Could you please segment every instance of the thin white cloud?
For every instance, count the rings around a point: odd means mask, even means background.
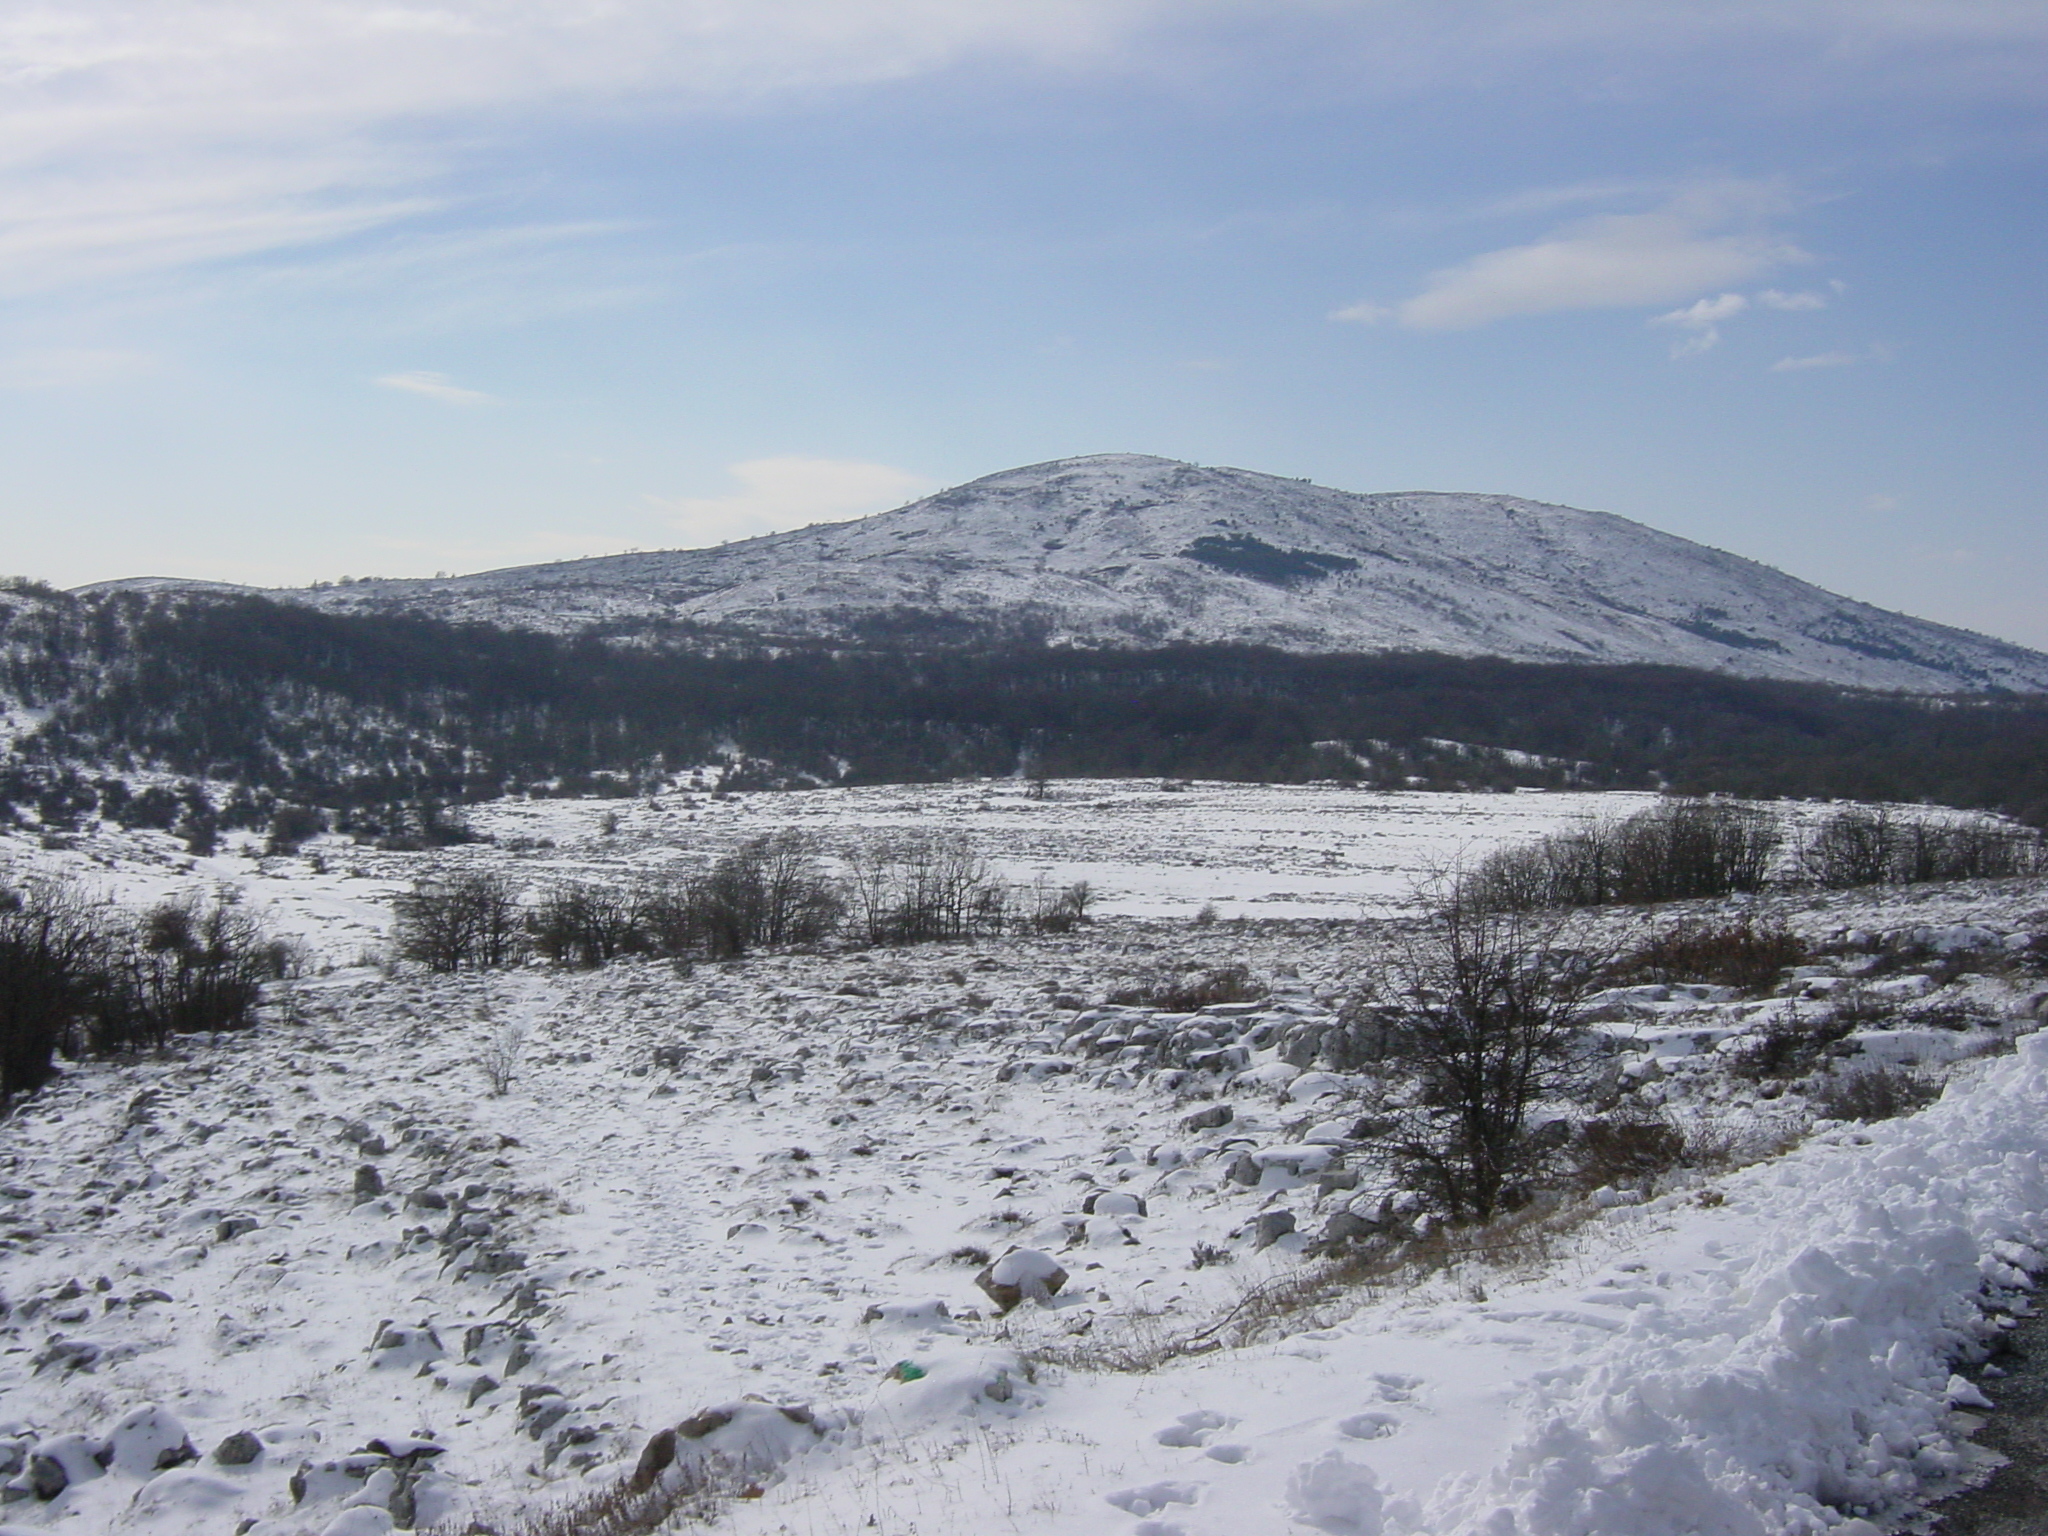
[[[1771,365],[1771,372],[1792,372],[1860,366],[1867,364],[1888,362],[1892,359],[1888,348],[1875,344],[1862,351],[1837,350],[1806,356],[1786,356]]]
[[[1825,295],[1813,291],[1785,292],[1774,289],[1766,289],[1756,295],[1756,303],[1771,309],[1792,312],[1820,310],[1827,307],[1828,301]]]
[[[20,291],[304,244],[390,223],[450,202],[449,180],[479,148],[502,140],[504,122],[735,110],[805,92],[906,79],[993,52],[1065,67],[1108,57],[1133,30],[1169,8],[1166,0],[614,0],[598,5],[562,5],[559,0],[417,0],[405,5],[332,4],[301,0],[187,0],[139,7],[130,0],[20,0],[0,11],[0,287]]]
[[[1362,301],[1334,310],[1328,317],[1334,321],[1365,324],[1375,324],[1393,317],[1395,312],[1392,308],[1369,301]]]
[[[411,370],[382,376],[372,381],[380,387],[423,396],[448,405],[471,406],[495,402],[496,396],[455,385],[445,374],[424,370]]]
[[[1726,292],[1712,298],[1703,298],[1684,308],[1656,317],[1652,323],[1678,326],[1696,330],[1708,330],[1749,308],[1749,301],[1742,293]]]
[[[701,544],[751,537],[815,522],[842,520],[890,508],[935,486],[929,479],[911,472],[878,463],[786,456],[743,461],[729,466],[728,472],[741,488],[736,494],[704,498],[648,498],[689,540]]]
[[[1691,332],[1675,341],[1670,352],[1674,359],[1695,356],[1717,347],[1721,340],[1719,325],[1750,308],[1750,301],[1741,293],[1727,292],[1711,298],[1702,298],[1689,306],[1654,317],[1650,324],[1676,327]]]
[[[1573,223],[1535,242],[1488,252],[1432,275],[1423,291],[1398,307],[1399,321],[1415,330],[1464,329],[1511,317],[1581,309],[1638,307],[1679,300],[1809,258],[1797,246],[1766,228],[1769,215],[1783,210],[1784,194],[1771,184],[1729,182],[1703,186],[1675,198],[1660,211],[1600,215]]]

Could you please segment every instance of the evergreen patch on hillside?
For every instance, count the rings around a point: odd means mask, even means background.
[[[1194,540],[1183,554],[1200,562],[1225,571],[1283,587],[1299,586],[1360,567],[1358,561],[1349,557],[1296,549],[1281,549],[1247,534],[1205,535]]]
[[[1997,810],[2048,824],[2048,700],[2033,696],[1908,697],[1644,666],[1541,665],[1415,654],[1312,656],[1225,645],[1089,651],[1021,643],[983,650],[921,650],[907,643],[689,651],[402,617],[333,615],[253,597],[157,597],[129,592],[83,597],[14,593],[0,608],[0,700],[16,710],[17,734],[0,762],[0,814],[58,829],[92,814],[205,830],[210,817],[269,826],[283,808],[318,806],[391,834],[433,841],[438,805],[511,793],[617,793],[657,784],[677,767],[726,759],[733,787],[930,780],[969,775],[1160,776],[1286,782],[1331,778],[1387,787],[1608,787],[1940,803]],[[167,774],[235,786],[229,806],[159,781]]]

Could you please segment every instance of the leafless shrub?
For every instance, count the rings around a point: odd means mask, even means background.
[[[873,944],[902,945],[1001,933],[1009,916],[1009,887],[961,835],[927,834],[900,838],[871,838],[857,845],[849,855],[848,907],[855,934]]]
[[[1631,1107],[1581,1126],[1569,1153],[1576,1185],[1584,1189],[1615,1188],[1644,1188],[1687,1161],[1687,1142],[1683,1131],[1667,1115],[1645,1108]]]
[[[1703,1171],[1728,1172],[1772,1159],[1792,1149],[1802,1139],[1803,1131],[1790,1121],[1774,1123],[1746,1115],[1735,1119],[1693,1119],[1682,1128],[1685,1166]]]
[[[417,881],[410,892],[396,900],[396,946],[400,956],[442,973],[510,964],[524,951],[524,937],[519,920],[517,885],[501,873],[468,870],[432,873]]]
[[[1848,806],[1833,813],[1815,826],[1799,851],[1801,873],[1818,885],[1839,888],[1878,884],[2003,877],[2036,873],[2048,865],[2040,832],[1986,817],[1951,819],[1897,816],[1887,807]]]
[[[1149,982],[1111,992],[1108,1001],[1119,1006],[1147,1006],[1170,1012],[1194,1012],[1213,1004],[1259,1001],[1268,995],[1270,988],[1241,963],[1179,976],[1159,978]]]
[[[616,886],[579,882],[560,885],[546,893],[529,916],[526,924],[534,949],[551,962],[586,969],[597,967],[623,955],[644,951],[649,946],[646,931],[640,920],[634,893]]]
[[[677,956],[702,952],[716,959],[737,956],[755,948],[814,943],[835,930],[845,905],[839,889],[821,866],[815,841],[799,831],[787,830],[748,841],[713,864],[710,869],[676,884],[643,889],[636,904],[635,921],[650,949]]]
[[[1027,925],[1040,932],[1065,933],[1089,921],[1087,911],[1096,896],[1089,882],[1081,880],[1056,890],[1042,879],[1024,891]]]
[[[1149,1373],[1177,1359],[1246,1346],[1341,1322],[1366,1302],[1449,1269],[1473,1266],[1497,1273],[1525,1272],[1555,1259],[1560,1240],[1589,1218],[1584,1207],[1533,1205],[1480,1225],[1439,1228],[1426,1238],[1359,1244],[1246,1288],[1232,1305],[1200,1327],[1172,1329],[1167,1314],[1147,1311],[1105,1321],[1085,1335],[1052,1343],[1024,1341],[1019,1352],[1034,1363],[1069,1369],[1121,1373]]]
[[[479,1051],[476,1062],[484,1075],[493,1098],[507,1095],[518,1073],[527,1037],[526,1027],[516,1023],[507,1023],[497,1029]]]
[[[759,1491],[738,1485],[726,1486],[710,1473],[672,1468],[659,1480],[644,1482],[630,1477],[548,1507],[507,1516],[445,1523],[431,1528],[425,1536],[649,1536],[688,1524],[710,1524],[726,1499]]]
[[[1610,978],[1617,983],[1692,981],[1736,987],[1747,992],[1759,992],[1775,984],[1786,967],[1803,962],[1809,954],[1805,942],[1780,924],[1758,923],[1748,914],[1729,922],[1693,921],[1662,930],[1616,959]]]
[[[1821,1020],[1807,1021],[1788,1010],[1768,1023],[1733,1053],[1729,1068],[1738,1076],[1753,1079],[1787,1079],[1805,1075],[1827,1058],[1831,1047],[1857,1027],[1855,1021],[1836,1012]]]
[[[1534,919],[1525,914],[1471,906],[1455,890],[1450,903],[1428,927],[1413,933],[1397,951],[1382,990],[1390,1010],[1387,1044],[1392,1059],[1417,1080],[1414,1101],[1396,1109],[1390,1144],[1404,1177],[1451,1217],[1488,1221],[1504,1209],[1553,1160],[1555,1149],[1530,1134],[1528,1112],[1538,1099],[1575,1094],[1585,1069],[1576,1014],[1604,967],[1588,959],[1568,918]]]
[[[1461,900],[1471,907],[1505,911],[1703,898],[1763,888],[1784,836],[1778,816],[1765,808],[1715,800],[1669,800],[1620,821],[1597,824],[1495,852],[1461,878]]]
[[[1833,1074],[1821,1081],[1810,1094],[1810,1102],[1819,1118],[1873,1122],[1898,1117],[1921,1110],[1940,1096],[1939,1082],[1904,1068],[1887,1066],[1854,1069]]]

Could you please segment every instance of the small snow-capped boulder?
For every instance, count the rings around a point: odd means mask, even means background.
[[[1122,1190],[1091,1192],[1083,1201],[1082,1210],[1084,1214],[1108,1216],[1148,1216],[1148,1205],[1142,1197]]]
[[[399,1476],[390,1466],[381,1466],[374,1470],[364,1482],[360,1490],[344,1499],[342,1507],[375,1507],[389,1511],[401,1487]]]
[[[876,1303],[866,1308],[860,1321],[865,1325],[872,1326],[880,1325],[910,1331],[959,1333],[960,1329],[953,1320],[946,1302],[941,1299],[932,1298],[913,1301],[896,1301]]]
[[[136,1408],[118,1420],[107,1437],[106,1465],[141,1478],[197,1460],[198,1453],[191,1443],[181,1422],[166,1407],[150,1404]]]
[[[387,1320],[380,1325],[372,1341],[370,1365],[374,1369],[410,1369],[442,1357],[445,1353],[441,1340],[430,1324],[423,1323],[417,1326],[402,1326]]]
[[[825,1428],[807,1405],[778,1405],[742,1400],[700,1411],[674,1427],[674,1464],[693,1469],[711,1463],[727,1466],[758,1478],[770,1473],[823,1438]],[[654,1454],[652,1442],[642,1460]]]
[[[1234,1117],[1233,1107],[1227,1104],[1215,1104],[1194,1112],[1183,1118],[1181,1124],[1182,1128],[1192,1131],[1221,1128],[1230,1124]]]
[[[91,1371],[99,1362],[104,1352],[104,1347],[95,1341],[54,1336],[31,1362],[36,1373],[55,1366],[61,1374],[73,1371]]]
[[[104,1476],[107,1448],[103,1441],[82,1434],[68,1433],[40,1441],[29,1456],[25,1477],[35,1498],[46,1502],[54,1499],[68,1487]]]
[[[260,1437],[252,1431],[244,1429],[228,1435],[213,1449],[212,1459],[221,1466],[246,1466],[255,1464],[264,1454],[265,1446]]]
[[[245,1485],[191,1467],[170,1470],[154,1478],[136,1495],[133,1506],[136,1512],[149,1515],[166,1515],[176,1512],[195,1514],[224,1511],[231,1508],[247,1490]]]
[[[302,1463],[289,1479],[288,1486],[295,1504],[306,1504],[347,1497],[359,1491],[371,1475],[384,1465],[384,1458],[367,1452]]]
[[[1242,1071],[1234,1081],[1237,1085],[1251,1087],[1284,1087],[1301,1074],[1301,1069],[1283,1061],[1274,1061]]]
[[[389,1536],[396,1528],[390,1513],[381,1507],[369,1506],[345,1509],[320,1530],[319,1536]]]
[[[377,1198],[385,1194],[385,1183],[380,1171],[374,1164],[364,1163],[356,1168],[353,1181],[353,1203],[360,1204]]]
[[[1309,1071],[1295,1078],[1287,1085],[1286,1094],[1291,1101],[1299,1103],[1311,1102],[1316,1099],[1343,1093],[1350,1086],[1344,1078],[1328,1072]]]
[[[228,1242],[259,1229],[261,1224],[255,1217],[242,1215],[229,1217],[218,1222],[215,1228],[215,1241],[222,1243]]]
[[[521,1430],[534,1440],[539,1440],[553,1427],[572,1412],[574,1406],[560,1388],[544,1384],[535,1384],[521,1388],[518,1414]]]
[[[1006,1314],[1027,1298],[1047,1305],[1069,1278],[1067,1273],[1049,1254],[1037,1249],[1014,1248],[977,1274],[975,1283]]]
[[[1001,1082],[1023,1081],[1039,1082],[1051,1077],[1072,1073],[1076,1067],[1074,1061],[1061,1057],[1042,1056],[1016,1059],[1003,1065],[997,1072],[997,1080]]]
[[[1296,1230],[1296,1218],[1294,1212],[1283,1209],[1261,1211],[1255,1219],[1253,1234],[1253,1245],[1255,1250],[1262,1250],[1270,1246],[1280,1238]]]
[[[1341,1149],[1327,1144],[1290,1144],[1242,1153],[1231,1164],[1226,1175],[1229,1180],[1248,1187],[1271,1189],[1283,1189],[1342,1165]]]
[[[1320,1250],[1337,1247],[1376,1235],[1382,1228],[1382,1224],[1363,1213],[1348,1208],[1335,1211],[1325,1223],[1316,1240],[1316,1245]]]

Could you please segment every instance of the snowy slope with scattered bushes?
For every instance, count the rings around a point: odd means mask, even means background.
[[[0,1126],[0,1463],[10,1480],[0,1530],[368,1536],[398,1528],[619,1531],[637,1503],[749,1533],[973,1530],[1207,1536],[1248,1530],[1609,1536],[1888,1530],[1978,1467],[1968,1430],[1998,1397],[1995,1356],[2048,1243],[2047,882],[2037,876],[1892,887],[1778,887],[1690,902],[1539,915],[1538,971],[1570,994],[1570,1048],[1528,1104],[1515,1174],[1490,1221],[1460,1220],[1428,1173],[1431,1063],[1416,1056],[1419,964],[1443,932],[1406,894],[1416,874],[1651,803],[1573,796],[1449,796],[1097,783],[1033,798],[1024,784],[620,802],[499,802],[471,815],[496,842],[404,854],[315,837],[289,857],[232,838],[201,858],[161,831],[81,830],[65,847],[0,832],[0,885],[64,875],[133,908],[223,886],[301,947],[254,1028],[69,1064]],[[455,872],[501,871],[527,894],[696,868],[789,826],[831,839],[949,828],[1016,882],[1099,887],[1088,922],[893,947],[839,941],[709,960],[627,956],[587,970],[539,962],[435,970],[391,960],[393,902]]]

